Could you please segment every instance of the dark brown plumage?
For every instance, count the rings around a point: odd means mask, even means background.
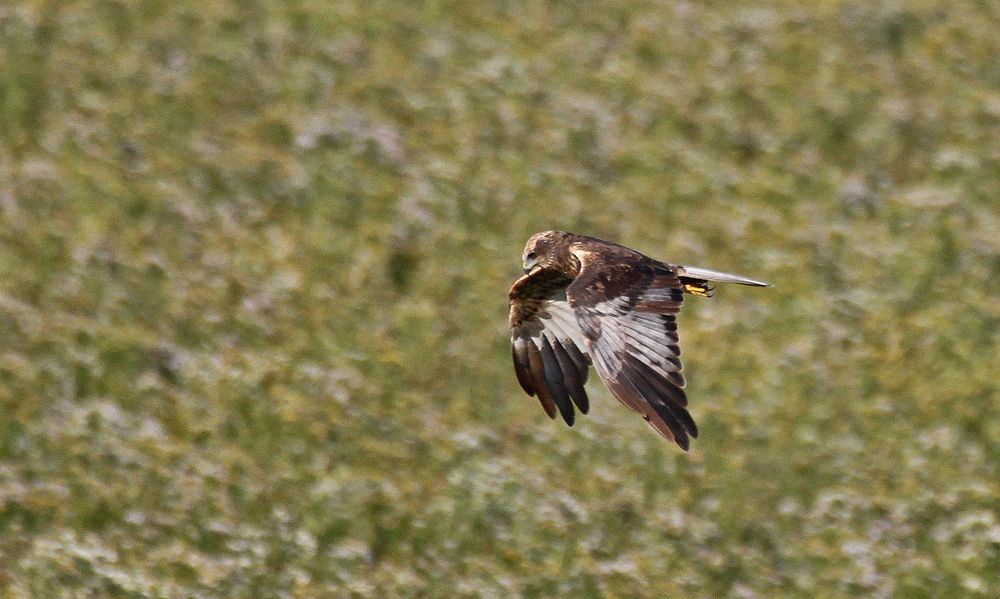
[[[547,231],[533,235],[527,242],[523,256],[525,274],[514,282],[509,292],[512,353],[517,379],[526,393],[537,396],[547,414],[553,419],[558,412],[571,427],[575,419],[574,404],[581,413],[587,413],[590,404],[584,387],[592,364],[617,399],[642,416],[658,433],[687,450],[690,438],[697,437],[697,427],[687,408],[675,315],[681,308],[684,292],[709,298],[712,291],[708,281],[764,286],[768,284],[728,273],[662,263],[628,248],[595,238],[557,231]]]

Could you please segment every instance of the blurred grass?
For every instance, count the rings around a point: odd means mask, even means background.
[[[1000,8],[993,2],[681,2],[589,3],[22,1],[0,7],[0,582],[4,596],[407,596],[986,597],[1000,589],[1000,388],[997,381],[1000,274]],[[674,450],[593,382],[593,413],[571,430],[550,421],[517,386],[508,359],[505,294],[529,233],[556,227],[616,240],[666,260],[729,270],[772,281],[771,290],[721,289],[713,301],[690,300],[680,320],[693,410],[704,432],[689,455]]]

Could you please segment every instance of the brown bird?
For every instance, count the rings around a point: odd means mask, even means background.
[[[680,310],[684,293],[710,298],[709,281],[767,287],[767,283],[728,273],[660,262],[629,248],[599,239],[560,231],[544,231],[529,238],[523,253],[524,275],[516,280],[509,291],[509,322],[515,371],[520,385],[530,396],[536,394],[548,416],[555,418],[557,411],[570,427],[574,422],[574,405],[585,415],[590,405],[584,386],[592,364],[615,398],[641,415],[658,433],[687,451],[690,437],[697,437],[697,427],[687,408],[675,315]]]

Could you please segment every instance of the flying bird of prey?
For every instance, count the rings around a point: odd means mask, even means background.
[[[571,427],[575,418],[573,404],[584,415],[590,406],[584,386],[592,364],[613,395],[628,407],[641,415],[658,433],[687,451],[690,437],[697,437],[697,427],[688,410],[678,340],[676,317],[686,293],[709,298],[712,291],[708,281],[767,287],[767,283],[728,273],[660,262],[626,247],[599,239],[560,231],[545,231],[531,236],[523,252],[524,275],[516,280],[509,291],[509,315],[513,360],[518,381],[526,393],[537,396],[548,416],[555,419],[557,411]]]

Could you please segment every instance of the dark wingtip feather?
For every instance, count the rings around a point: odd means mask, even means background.
[[[648,365],[633,356],[626,356],[625,360],[632,372],[654,388],[656,396],[663,398],[682,408],[688,405],[686,394],[682,386],[677,384],[677,377],[670,379],[664,379]],[[681,373],[669,373],[674,376]]]
[[[529,357],[524,350],[524,339],[512,340],[511,347],[516,376],[519,383],[523,390],[530,396],[534,396],[535,392],[531,382],[530,368],[529,363]],[[522,351],[517,351],[520,344]]]
[[[690,444],[689,435],[697,437],[697,429],[690,413],[678,403],[678,392],[683,398],[683,390],[673,389],[662,381],[647,367],[640,361],[630,356],[626,360],[626,364],[632,367],[621,370],[620,380],[633,390],[639,398],[651,408],[651,412],[647,412],[647,420],[662,434],[666,437],[662,428],[665,427],[669,430],[670,436],[681,448],[687,450]]]
[[[555,418],[557,411],[556,403],[550,391],[545,382],[544,369],[542,358],[540,352],[534,342],[528,341],[527,346],[527,351],[529,367],[528,373],[531,379],[532,386],[535,390],[538,398],[548,416],[553,419]]]
[[[575,419],[575,415],[571,401],[563,382],[563,374],[557,358],[547,337],[543,336],[540,351],[545,381],[559,411],[567,425],[573,426]]]
[[[580,373],[578,369],[579,367],[570,356],[566,347],[561,342],[557,341],[551,344],[551,348],[561,370],[563,384],[566,390],[573,402],[580,410],[582,414],[586,414],[589,409],[589,401],[583,385]]]

